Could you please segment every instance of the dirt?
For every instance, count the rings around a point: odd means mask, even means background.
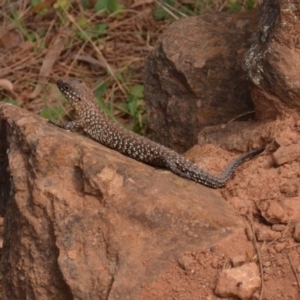
[[[262,288],[255,293],[251,299],[279,300],[299,300],[300,292],[299,280],[300,276],[300,244],[296,239],[295,226],[300,219],[300,211],[298,189],[300,185],[300,172],[299,157],[289,162],[279,166],[275,166],[274,151],[274,145],[269,145],[262,154],[237,169],[234,178],[228,182],[226,188],[220,190],[224,198],[236,210],[236,217],[244,220],[245,229],[207,249],[203,250],[184,253],[189,260],[188,269],[184,269],[178,261],[174,261],[171,269],[152,284],[145,287],[145,291],[142,300],[163,299],[181,299],[206,300],[221,299],[214,294],[218,276],[222,270],[232,267],[232,261],[239,256],[246,256],[246,262],[255,262],[263,269],[262,280]],[[187,156],[206,169],[218,174],[235,156],[215,146],[208,144],[202,147],[198,146],[187,152]],[[274,135],[282,136],[281,132],[284,132],[284,145],[293,147],[298,144],[299,138],[297,119],[294,123],[289,120],[279,122]]]

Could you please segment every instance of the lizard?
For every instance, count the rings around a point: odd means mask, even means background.
[[[63,80],[59,79],[56,84],[61,93],[64,95],[75,111],[77,118],[74,120],[61,125],[55,124],[60,127],[67,130],[81,129],[90,137],[97,142],[105,146],[115,150],[129,157],[146,164],[161,168],[167,169],[177,175],[204,185],[211,188],[219,188],[224,187],[226,183],[231,177],[234,171],[240,164],[264,151],[264,147],[252,150],[241,155],[231,162],[220,175],[214,175],[204,170],[191,161],[186,158],[175,151],[168,148],[145,137],[139,135],[123,127],[110,119],[100,108],[97,103],[92,90],[83,83],[74,78]]]

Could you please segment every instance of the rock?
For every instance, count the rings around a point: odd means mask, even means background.
[[[275,164],[278,166],[282,165],[286,163],[291,162],[295,160],[300,157],[300,146],[297,144],[293,145],[291,145],[283,147],[279,147],[277,151],[273,153],[273,156]]]
[[[300,90],[299,72],[300,64],[299,40],[294,37],[299,35],[300,25],[298,21],[300,17],[300,8],[297,1],[283,0],[264,0],[262,4],[262,10],[258,30],[251,46],[245,58],[245,68],[253,84],[252,93],[252,99],[255,105],[256,111],[256,116],[261,119],[275,118],[278,116],[288,115],[292,109],[299,110],[300,106],[299,98]]]
[[[255,263],[250,263],[242,266],[230,269],[224,270],[220,273],[215,291],[218,296],[225,297],[236,297],[240,299],[249,299],[254,292],[259,288],[261,283],[261,279],[259,273],[259,269]]]
[[[253,110],[250,94],[250,89],[243,66],[243,59],[251,44],[250,38],[256,29],[258,18],[257,12],[253,11],[236,14],[212,13],[199,16],[180,19],[169,26],[161,36],[155,48],[146,60],[145,71],[145,102],[148,114],[150,134],[153,139],[169,147],[181,152],[186,150],[196,143],[199,131],[207,125],[226,123],[230,120],[242,114]]]
[[[276,263],[276,265],[280,267],[284,265],[284,261],[282,257],[281,256],[277,256]]]
[[[169,172],[160,172],[156,169],[126,157],[78,134],[68,132],[49,124],[44,120],[20,108],[0,102],[1,137],[3,141],[1,156],[8,156],[10,176],[3,177],[6,181],[0,186],[9,192],[1,191],[0,196],[12,194],[7,203],[4,224],[4,240],[1,271],[3,275],[2,296],[6,299],[138,299],[145,283],[151,283],[156,279],[187,251],[207,248],[217,243],[220,238],[228,236],[238,228],[242,229],[242,223],[218,192],[195,183],[181,178]]]
[[[181,256],[178,260],[178,263],[180,267],[184,270],[188,272],[191,272],[192,268],[193,270],[192,266],[194,262],[193,258],[189,256],[185,255]]]
[[[256,292],[251,296],[251,300],[260,300],[260,293]]]
[[[263,266],[266,267],[270,267],[271,266],[271,262],[269,261],[267,261],[263,263]]]
[[[261,242],[266,241],[273,241],[273,240],[281,237],[281,233],[272,231],[272,230],[267,227],[262,227],[262,226],[258,228],[255,233],[256,233],[257,240]]]
[[[271,225],[273,226],[271,227],[273,231],[283,232],[282,231],[287,227],[285,225],[281,224],[273,224],[275,225]]]
[[[296,242],[300,242],[300,222],[297,222],[294,227],[293,238],[294,238]]]
[[[281,251],[286,247],[286,243],[284,242],[280,242],[282,243],[277,243],[274,247],[277,253],[283,252]]]
[[[278,224],[287,223],[288,219],[287,213],[284,207],[281,202],[274,200],[267,200],[265,201],[261,201],[258,206],[259,210],[260,210],[261,214],[266,221],[272,224]]]
[[[246,225],[245,230],[246,235],[249,241],[253,241],[254,238],[252,228],[248,225]]]
[[[233,267],[237,267],[243,265],[246,261],[246,257],[243,255],[236,255],[238,256],[234,256],[231,260]]]
[[[264,268],[264,271],[263,269],[264,274],[271,275],[273,274],[273,270],[270,268],[266,268],[268,267]]]
[[[282,183],[280,186],[280,191],[284,196],[289,197],[297,197],[299,194],[298,190],[298,186],[296,182],[295,182],[287,181],[289,182]]]
[[[212,261],[211,264],[211,266],[215,269],[217,269],[219,265],[219,257],[215,256]]]

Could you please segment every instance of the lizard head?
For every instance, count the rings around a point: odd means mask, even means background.
[[[87,106],[92,105],[93,105],[93,102],[94,96],[91,90],[84,84],[75,79],[70,78],[72,79],[63,80],[59,79],[56,84],[59,89],[63,95],[64,95],[75,110],[77,112],[84,110]]]

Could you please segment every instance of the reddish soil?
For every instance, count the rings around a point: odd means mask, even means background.
[[[299,281],[300,275],[300,243],[295,240],[294,233],[294,224],[300,220],[300,198],[298,194],[298,188],[300,184],[300,171],[299,158],[279,166],[275,166],[273,157],[274,145],[269,145],[262,154],[241,166],[236,170],[234,178],[228,182],[226,187],[220,191],[226,200],[232,205],[236,212],[236,217],[244,220],[245,228],[234,235],[205,250],[185,253],[191,260],[189,268],[184,270],[175,260],[168,273],[163,275],[153,284],[145,287],[145,291],[142,300],[160,299],[205,300],[221,299],[215,295],[214,291],[219,273],[224,269],[232,267],[231,259],[240,255],[245,256],[247,262],[255,261],[263,270],[262,290],[258,290],[251,299],[280,300],[294,300],[299,299],[300,291]],[[206,169],[216,173],[220,172],[234,156],[223,150],[213,145],[206,145],[202,147],[197,146],[190,150],[186,155]],[[274,133],[275,141],[277,136],[282,145],[293,146],[299,142],[299,136],[297,122],[281,122]],[[270,237],[260,236],[259,232],[267,231]],[[269,212],[269,222],[264,218],[265,214],[264,209]],[[280,203],[270,208],[270,203]],[[280,224],[275,226],[277,216]],[[251,240],[254,230],[256,238]],[[259,251],[260,263],[258,258],[257,251]],[[263,240],[257,241],[257,237]]]

